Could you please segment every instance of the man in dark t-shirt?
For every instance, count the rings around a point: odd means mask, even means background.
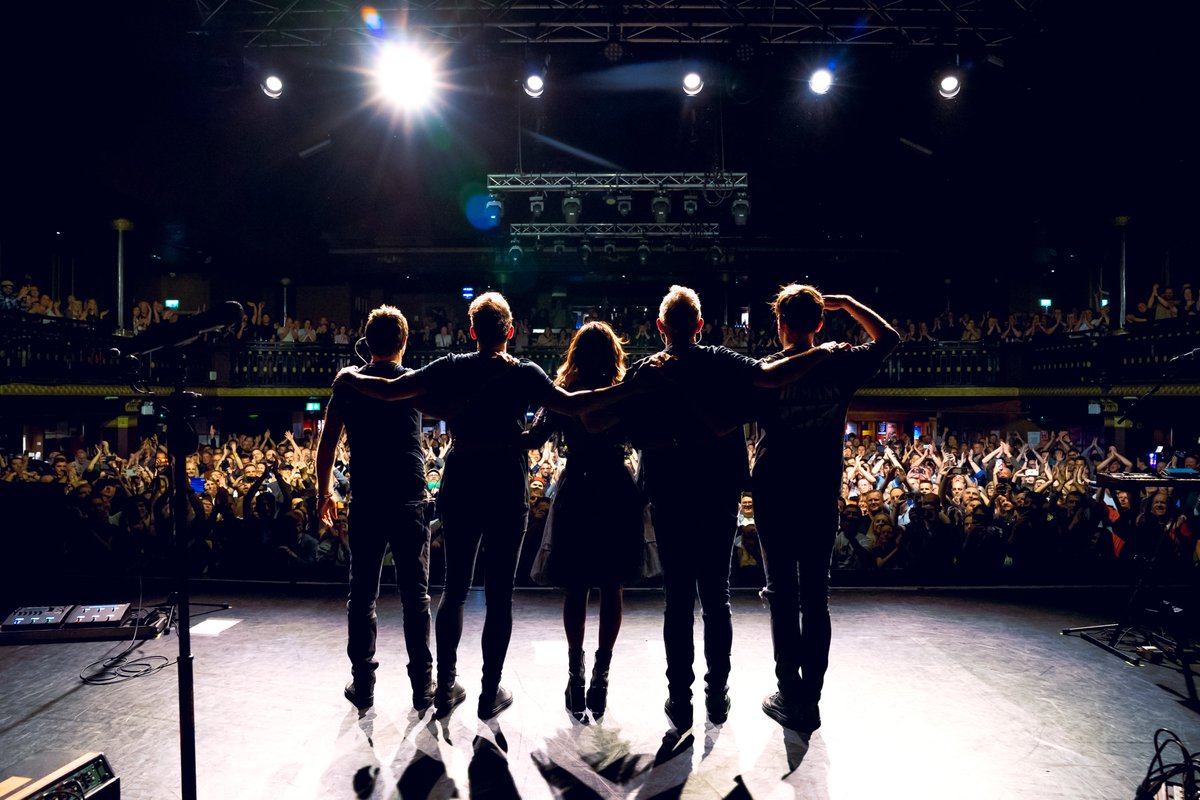
[[[664,709],[674,728],[683,733],[693,726],[692,687],[694,680],[693,618],[697,594],[703,610],[707,717],[716,725],[725,722],[730,706],[727,683],[732,642],[729,576],[738,505],[749,478],[746,442],[742,424],[753,387],[782,387],[830,356],[830,351],[820,349],[767,365],[720,346],[701,346],[696,342],[703,325],[699,297],[691,288],[673,285],[660,304],[658,327],[670,358],[663,387],[616,410],[641,452],[640,479],[649,501],[662,564],[665,600],[664,637],[667,664],[668,696]],[[630,371],[635,378],[644,365],[642,361]]]
[[[822,295],[812,286],[793,284],[782,289],[773,303],[782,350],[764,360],[771,362],[810,350],[827,310],[844,310],[865,329],[872,340],[812,370],[802,382],[759,395],[759,437],[756,444],[753,478],[755,513],[766,573],[778,691],[764,700],[763,711],[784,726],[810,734],[820,726],[819,701],[828,664],[831,630],[828,602],[829,567],[838,526],[838,507],[847,409],[857,388],[870,379],[900,339],[896,331],[878,314],[847,295]]]
[[[430,649],[429,535],[424,516],[425,483],[421,445],[421,415],[411,402],[388,403],[336,386],[328,406],[317,456],[319,515],[331,527],[337,512],[330,487],[338,440],[345,429],[351,454],[352,493],[349,522],[351,556],[347,654],[351,662],[352,681],[345,688],[346,697],[360,710],[371,707],[376,672],[376,608],[382,564],[387,546],[391,544],[403,610],[403,623],[414,708],[423,711],[433,703],[432,656]],[[390,378],[411,372],[400,364],[408,334],[407,321],[398,309],[384,305],[371,312],[365,333],[373,361],[359,370],[362,374]]]
[[[457,682],[457,650],[463,628],[463,611],[481,544],[485,577],[486,615],[482,634],[483,672],[478,712],[481,719],[490,719],[511,705],[513,695],[499,683],[512,631],[512,596],[516,566],[528,512],[527,459],[520,437],[527,408],[541,406],[566,414],[579,415],[602,408],[641,389],[637,381],[588,392],[568,392],[555,385],[537,364],[509,356],[505,349],[513,334],[511,310],[502,295],[489,291],[470,305],[471,336],[479,345],[476,353],[446,355],[417,371],[389,380],[343,370],[335,383],[387,401],[418,397],[448,420],[454,440],[444,467],[438,503],[444,539],[446,578],[436,617],[437,683],[433,701],[440,717],[465,700],[465,691]]]

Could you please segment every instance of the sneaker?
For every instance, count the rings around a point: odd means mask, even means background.
[[[414,690],[413,697],[413,705],[414,709],[420,712],[428,709],[434,704],[435,694],[435,685],[431,680],[423,691]]]
[[[346,684],[344,691],[344,695],[348,701],[361,711],[365,711],[373,706],[373,684],[361,685],[352,680]]]
[[[513,702],[513,694],[503,686],[497,686],[494,692],[485,692],[481,694],[478,703],[478,717],[482,720],[487,720],[494,717],[511,706]]]
[[[693,726],[693,708],[690,699],[679,698],[681,699],[669,698],[664,705],[664,711],[673,727],[678,731],[683,732],[690,730]]]
[[[814,702],[797,705],[789,704],[779,692],[765,698],[762,704],[762,710],[768,716],[784,727],[805,734],[810,734],[821,727],[821,721],[818,704]]]
[[[433,703],[438,717],[444,717],[465,700],[466,694],[465,689],[455,681],[448,684],[438,684],[434,692]]]
[[[708,717],[711,723],[715,725],[720,725],[727,721],[731,705],[731,701],[727,691],[722,691],[720,694],[715,696],[706,692],[706,700],[705,704]]]

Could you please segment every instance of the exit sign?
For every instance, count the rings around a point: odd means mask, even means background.
[[[319,412],[321,409],[321,405],[319,401],[312,402],[307,402],[305,410],[309,412]]]

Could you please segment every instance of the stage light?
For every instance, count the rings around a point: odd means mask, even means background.
[[[955,97],[960,93],[962,86],[961,80],[957,74],[951,72],[943,75],[938,84],[938,92],[943,98],[951,99]]]
[[[664,255],[669,256],[673,255],[675,249],[675,245],[669,241],[664,244],[663,249]]]
[[[603,249],[605,256],[611,259],[615,257],[617,248],[615,242],[609,241],[604,244]]]
[[[510,262],[514,265],[519,263],[523,255],[523,250],[516,238],[510,239],[510,246],[508,250],[508,257]]]
[[[592,254],[592,248],[589,242],[585,240],[583,241],[578,250],[579,256],[584,265],[588,263]]]
[[[684,195],[683,204],[683,209],[687,217],[694,217],[698,210],[698,196],[691,194]]]
[[[735,225],[741,226],[746,224],[750,213],[750,204],[746,192],[739,192],[735,198],[731,205],[731,212]]]
[[[581,197],[576,192],[568,192],[562,201],[561,206],[565,222],[571,225],[578,224],[581,215],[582,205]]]
[[[533,219],[539,219],[544,212],[544,195],[532,195],[529,200],[530,213]]]
[[[553,251],[555,255],[562,255],[565,251],[565,241],[560,239],[553,242]]]
[[[704,83],[700,75],[695,72],[688,72],[683,79],[683,89],[686,95],[691,96],[697,95],[704,89]]]
[[[485,213],[488,220],[494,224],[498,224],[503,215],[503,202],[497,194],[490,194],[485,206]]]
[[[610,190],[604,194],[604,203],[608,206],[612,206],[616,205],[617,201],[617,196],[615,192]]]
[[[828,69],[818,69],[812,75],[809,81],[809,87],[814,93],[823,95],[829,91],[833,82],[833,75]]]
[[[628,216],[632,208],[632,197],[628,195],[619,195],[616,199],[616,204],[618,212],[622,217]]]
[[[415,111],[428,106],[432,100],[436,81],[436,72],[433,60],[413,46],[407,45],[388,44],[381,50],[377,64],[376,77],[381,94],[402,110]]]
[[[638,246],[636,251],[640,264],[644,266],[648,263],[651,253],[651,249],[646,242],[641,242]]]
[[[543,77],[537,74],[531,74],[524,81],[523,86],[525,93],[532,98],[540,98],[544,91],[545,85]]]
[[[659,193],[653,199],[651,205],[651,211],[655,222],[661,224],[666,222],[671,210],[671,201],[668,195]]]
[[[283,94],[283,82],[277,75],[269,75],[263,81],[260,86],[265,95],[273,99],[277,99]]]
[[[710,262],[715,265],[721,262],[724,257],[724,253],[721,247],[714,245],[708,249],[708,258]]]

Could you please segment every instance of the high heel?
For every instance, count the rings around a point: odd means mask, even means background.
[[[583,649],[569,650],[568,683],[564,693],[566,710],[578,719],[582,718],[585,712],[585,667]]]
[[[606,709],[609,672],[612,656],[612,650],[596,650],[590,685],[586,694],[586,704],[588,709],[592,711],[594,717],[598,718],[604,714]]]

